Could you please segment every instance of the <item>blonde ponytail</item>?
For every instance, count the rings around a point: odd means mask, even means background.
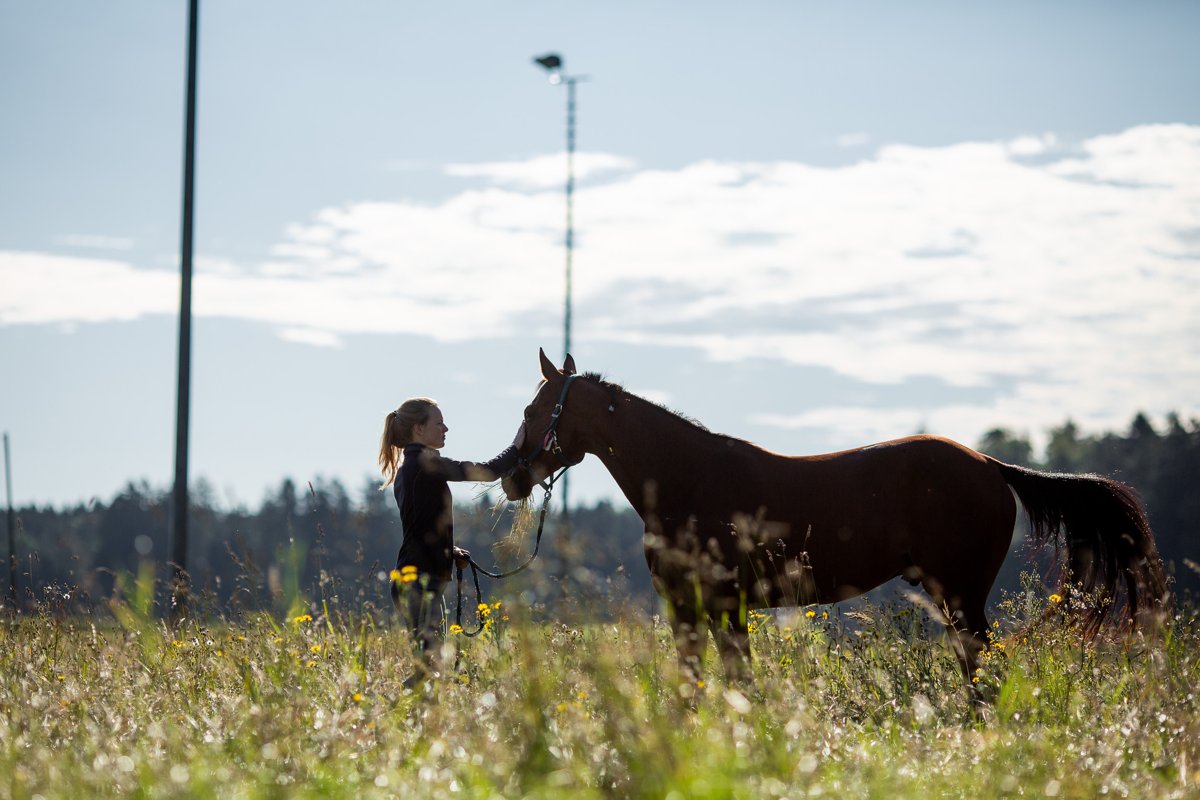
[[[437,406],[437,402],[429,398],[418,397],[405,400],[399,408],[387,414],[380,445],[379,462],[385,480],[380,488],[384,489],[393,483],[400,464],[403,448],[412,442],[414,427],[427,421],[431,409]]]

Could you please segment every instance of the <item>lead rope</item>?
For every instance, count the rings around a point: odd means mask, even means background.
[[[542,483],[545,493],[543,499],[535,541],[535,547],[530,557],[523,564],[507,572],[492,572],[481,566],[472,558],[468,558],[475,590],[478,627],[473,631],[468,631],[462,623],[463,601],[463,579],[464,568],[456,562],[457,595],[456,624],[464,636],[473,637],[481,633],[484,627],[484,622],[478,615],[478,607],[483,604],[479,580],[479,572],[494,579],[504,579],[515,575],[527,569],[537,557],[540,547],[546,517],[554,483],[566,472],[568,467],[564,467],[546,483]]]

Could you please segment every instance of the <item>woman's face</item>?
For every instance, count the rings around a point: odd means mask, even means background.
[[[445,445],[446,434],[449,430],[444,422],[442,413],[438,407],[434,406],[430,410],[425,422],[413,426],[413,441],[438,450]]]

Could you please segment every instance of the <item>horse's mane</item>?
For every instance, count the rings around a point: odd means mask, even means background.
[[[633,397],[670,414],[694,428],[704,433],[725,436],[721,434],[715,434],[699,421],[683,413],[655,401],[640,396],[626,390],[622,385],[606,379],[601,373],[593,372],[585,372],[580,375],[581,378],[588,379],[613,392]]]

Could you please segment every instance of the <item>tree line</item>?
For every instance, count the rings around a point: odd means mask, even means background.
[[[287,478],[266,496],[257,510],[221,508],[210,485],[198,480],[191,495],[188,569],[195,594],[218,613],[294,605],[297,599],[330,610],[389,609],[388,580],[403,535],[391,491],[380,491],[376,480],[366,480],[353,496],[340,481],[321,479],[301,484]],[[1084,435],[1070,420],[1050,431],[1044,455],[1037,457],[1028,435],[1000,428],[987,432],[976,448],[1003,461],[1049,471],[1104,474],[1135,486],[1146,504],[1161,553],[1181,595],[1200,589],[1200,490],[1200,420],[1169,415],[1161,431],[1139,413],[1126,431]],[[125,590],[132,576],[150,566],[162,580],[168,576],[169,491],[130,481],[112,500],[59,508],[30,506],[17,509],[17,562],[22,603],[86,609]],[[541,555],[530,570],[500,587],[482,577],[484,596],[518,598],[536,613],[613,614],[624,608],[641,614],[658,608],[642,553],[642,522],[628,506],[602,502],[572,509],[568,519],[555,507],[546,526]],[[490,487],[473,502],[456,507],[455,538],[486,567],[503,570],[521,564],[532,552],[540,503],[526,506],[497,502],[498,488]],[[1013,585],[1024,562],[1010,559],[1001,579]],[[468,579],[469,608],[474,608],[474,591]]]

